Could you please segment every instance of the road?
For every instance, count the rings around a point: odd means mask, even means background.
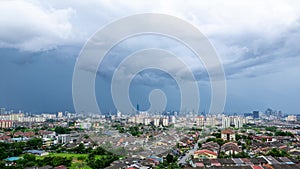
[[[194,153],[198,148],[198,143],[200,140],[200,138],[197,142],[196,144],[195,142],[194,148],[188,151],[185,156],[182,157],[178,162],[178,164],[186,164],[186,160],[189,159],[190,155],[194,154]]]

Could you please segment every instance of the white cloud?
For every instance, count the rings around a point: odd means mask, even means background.
[[[74,12],[71,8],[60,9],[56,9],[50,8],[48,9],[44,8],[37,4],[24,1],[15,0],[13,1],[0,1],[0,10],[2,14],[0,17],[0,22],[2,26],[0,28],[0,46],[3,47],[17,48],[17,49],[29,51],[37,51],[50,49],[63,44],[72,40],[73,40],[73,36],[72,25],[69,20]]]

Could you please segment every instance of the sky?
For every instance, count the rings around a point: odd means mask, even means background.
[[[61,0],[43,1],[30,0],[26,1],[12,0],[1,0],[0,5],[0,71],[0,107],[29,112],[40,112],[75,111],[72,96],[72,84],[73,72],[76,60],[88,39],[108,24],[127,16],[144,13],[160,13],[174,16],[184,20],[196,26],[209,40],[219,57],[225,72],[227,93],[224,112],[233,113],[246,113],[255,110],[263,111],[269,108],[282,111],[287,114],[292,114],[300,113],[300,65],[300,2],[285,0],[272,1],[268,0],[264,1],[255,0],[247,1],[202,1],[198,2],[186,0],[146,1],[100,1],[92,0],[87,2],[78,0],[68,1]],[[116,108],[111,93],[112,77],[118,63],[126,56],[139,49],[150,47],[165,49],[184,56],[192,69],[199,87],[200,99],[200,107],[198,111],[208,111],[211,97],[210,84],[207,72],[202,64],[193,64],[192,53],[176,42],[169,38],[152,35],[147,35],[131,38],[116,45],[107,55],[99,67],[95,83],[97,100],[102,113],[115,112]],[[180,110],[180,88],[172,76],[165,72],[159,70],[145,69],[137,74],[132,80],[129,90],[129,95],[132,105],[139,104],[142,111],[150,108],[149,95],[155,89],[159,89],[164,92],[167,111]],[[166,59],[161,65],[168,64],[176,73],[180,72],[173,63]],[[146,58],[143,62],[150,62]]]

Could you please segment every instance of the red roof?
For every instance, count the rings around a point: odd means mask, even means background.
[[[252,165],[252,167],[251,165],[252,169],[264,169],[260,166]]]
[[[226,129],[222,131],[221,134],[234,134],[234,131],[233,131],[229,129]]]
[[[194,152],[194,154],[209,154],[217,156],[217,153],[206,149],[202,149],[204,150],[199,150]]]

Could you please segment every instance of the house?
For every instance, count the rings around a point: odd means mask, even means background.
[[[49,154],[50,153],[40,150],[27,150],[23,152],[31,154],[38,156],[45,156]]]
[[[212,141],[202,144],[201,148],[203,149],[207,149],[214,152],[218,152],[219,151],[220,145],[218,143]]]
[[[277,140],[270,136],[252,136],[252,139],[255,140],[259,141],[260,142],[273,142]]]
[[[229,129],[224,129],[226,130],[221,131],[221,138],[226,141],[235,141],[236,139],[235,140],[235,135],[234,131],[233,131]]]
[[[228,142],[221,146],[221,151],[225,153],[227,155],[238,154],[236,153],[242,152],[242,151],[237,144],[237,143],[232,142]]]
[[[218,154],[215,152],[205,149],[201,150],[199,150],[195,151],[193,155],[195,157],[193,158],[197,158],[212,159],[216,159]]]

